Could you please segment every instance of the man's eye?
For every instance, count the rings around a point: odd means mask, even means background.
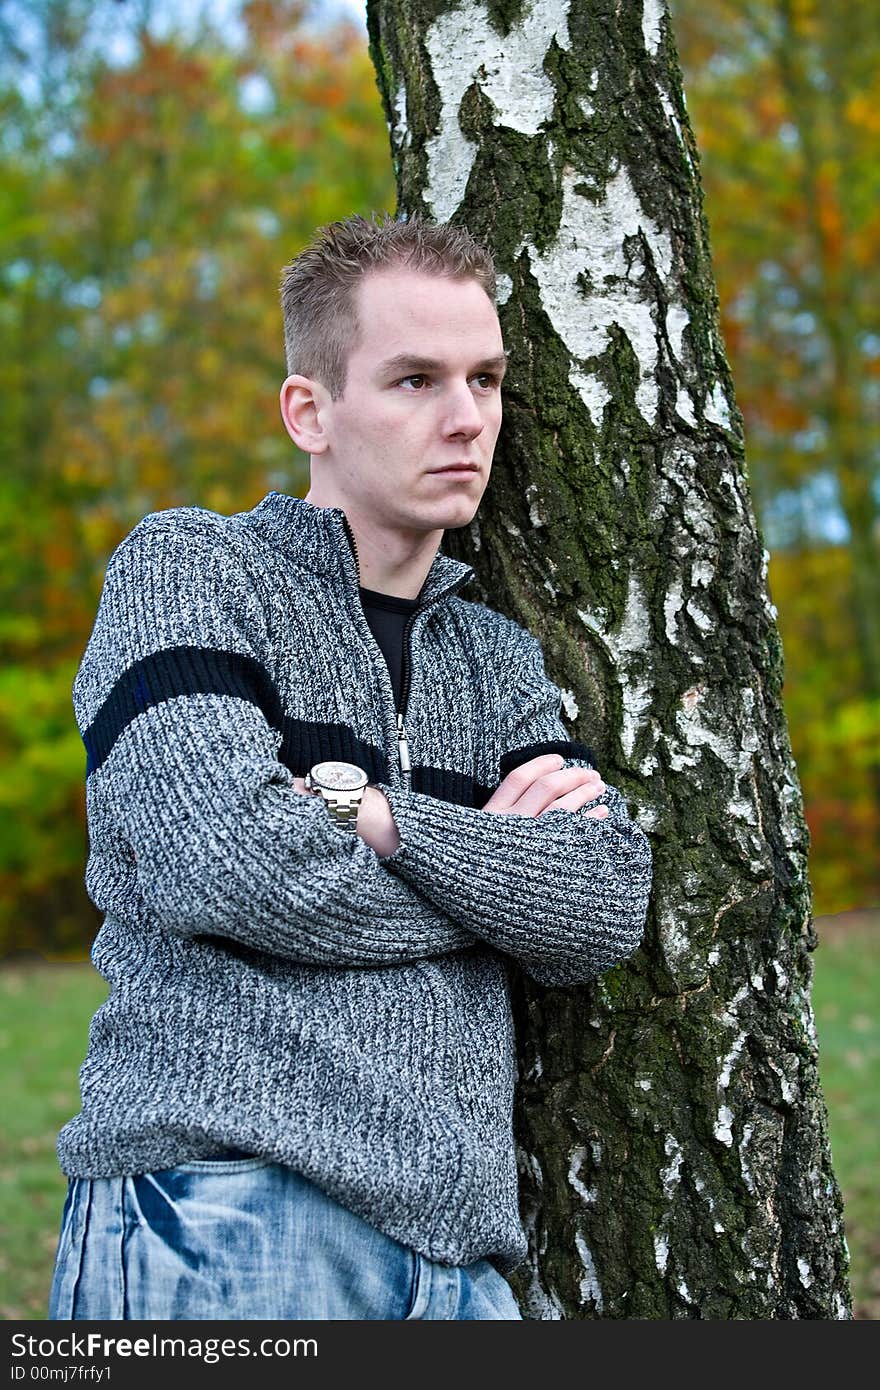
[[[474,381],[488,381],[490,386],[500,386],[500,378],[490,371],[481,371],[474,376]],[[404,381],[428,381],[428,378],[422,373],[417,373],[409,377],[400,377],[399,386],[402,386]]]

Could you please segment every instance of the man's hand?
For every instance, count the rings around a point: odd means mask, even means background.
[[[547,754],[528,760],[512,770],[502,782],[482,809],[495,813],[538,817],[546,811],[560,809],[575,811],[604,792],[606,786],[597,770],[564,767],[564,758],[558,754]],[[601,805],[585,811],[584,815],[601,819],[609,814],[607,806]]]
[[[399,847],[400,837],[388,803],[384,795],[375,787],[368,785],[365,789],[359,806],[356,830],[363,840],[373,848],[377,855],[385,857],[393,853]],[[294,788],[305,795],[318,795],[306,788],[304,778],[294,776]]]
[[[548,810],[561,809],[575,811],[604,792],[605,785],[596,769],[564,768],[564,759],[559,754],[547,754],[530,760],[515,768],[500,784],[482,810],[498,814],[514,814],[536,818]],[[400,837],[387,799],[377,788],[368,785],[361,800],[357,822],[357,833],[381,858],[393,854],[400,845]],[[588,816],[601,819],[608,816],[607,806],[598,806],[583,812]],[[303,777],[293,777],[295,790],[307,795],[317,795],[307,789]]]

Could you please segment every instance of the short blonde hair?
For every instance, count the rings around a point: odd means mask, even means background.
[[[359,340],[355,291],[366,273],[400,265],[450,279],[476,279],[495,306],[496,302],[496,272],[491,254],[463,227],[447,223],[434,223],[417,213],[405,219],[385,214],[368,218],[356,214],[320,227],[311,241],[282,271],[280,289],[287,371],[321,382],[336,401],[345,391],[348,356]]]

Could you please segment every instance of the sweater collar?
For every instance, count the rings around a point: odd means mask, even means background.
[[[344,510],[339,507],[319,507],[298,497],[272,490],[246,515],[262,535],[311,571],[323,574],[338,574],[341,568],[355,584],[360,581],[348,535]],[[432,601],[469,583],[475,574],[473,567],[437,550],[419,596],[420,605]]]

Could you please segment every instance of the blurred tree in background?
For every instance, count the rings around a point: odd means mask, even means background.
[[[364,36],[351,21],[318,30],[298,3],[245,3],[236,31],[212,23],[209,3],[191,32],[156,37],[156,6],[41,0],[25,5],[0,2],[0,188],[0,253],[3,287],[0,387],[0,561],[3,668],[0,678],[0,798],[5,812],[0,850],[0,941],[4,947],[83,952],[99,922],[85,894],[84,749],[72,717],[70,686],[94,617],[109,551],[151,509],[194,503],[225,512],[251,506],[271,487],[294,492],[307,482],[307,461],[298,456],[281,425],[277,392],[286,373],[278,292],[281,268],[321,223],[350,212],[394,207],[394,191],[385,126]],[[127,24],[125,60],[114,60],[108,36]]]
[[[165,5],[147,0],[0,0],[0,581],[4,589],[0,633],[0,948],[83,955],[99,921],[85,893],[84,749],[73,719],[69,688],[91,627],[109,552],[145,512],[192,503],[227,512],[252,506],[270,488],[304,492],[308,469],[281,427],[277,398],[285,367],[277,289],[281,268],[322,222],[356,211],[394,209],[395,195],[386,128],[363,29],[288,0]],[[812,837],[811,874],[816,914],[880,903],[880,618],[878,408],[880,386],[878,134],[880,127],[880,11],[872,5],[830,8],[812,0],[672,0],[673,17],[702,170],[724,331],[746,432],[751,490],[771,556],[769,574],[785,647],[785,705]]]
[[[817,913],[880,903],[880,6],[865,4],[831,6],[819,0],[671,0],[689,110],[699,147],[723,330],[745,429],[752,492],[771,557],[768,573],[785,649],[785,705],[812,835],[811,876]]]

